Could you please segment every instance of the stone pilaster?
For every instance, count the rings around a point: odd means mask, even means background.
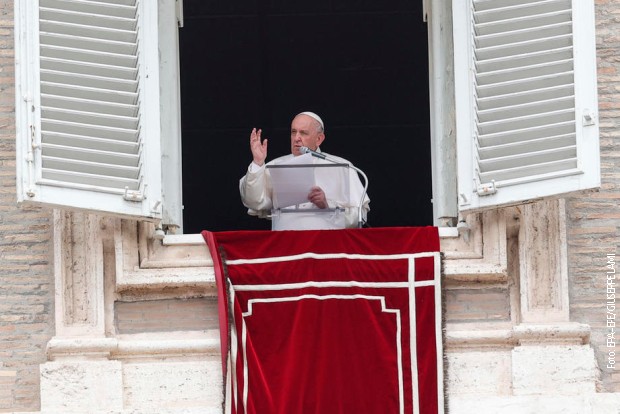
[[[563,200],[549,200],[520,206],[521,214],[521,224],[519,234],[521,305],[521,323],[530,323],[569,322],[566,233],[564,204]]]
[[[55,304],[56,334],[47,345],[48,362],[41,365],[41,412],[78,412],[86,407],[93,406],[107,410],[120,410],[123,406],[122,366],[120,362],[108,359],[117,346],[116,339],[106,337],[106,308],[110,308],[109,290],[105,286],[105,269],[104,250],[109,251],[114,229],[113,222],[92,214],[56,210],[54,215]]]

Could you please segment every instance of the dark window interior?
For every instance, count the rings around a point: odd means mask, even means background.
[[[261,128],[269,143],[268,160],[290,153],[289,122],[300,111],[314,111],[324,119],[327,137],[322,147],[324,151],[347,158],[366,173],[369,179],[370,212],[367,220],[370,227],[432,225],[427,29],[422,17],[422,2],[397,0],[376,1],[330,0],[308,1],[226,1],[184,0],[184,26],[180,31],[183,164],[184,233],[195,233],[206,230],[270,229],[269,221],[248,216],[239,198],[238,182],[250,163],[249,134],[253,127]]]

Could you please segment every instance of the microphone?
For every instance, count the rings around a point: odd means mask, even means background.
[[[326,155],[323,154],[315,151],[305,146],[301,146],[299,149],[302,154],[310,154],[315,157],[323,159],[326,159]]]
[[[358,208],[358,228],[362,228],[364,223],[363,218],[362,209],[365,197],[367,192],[368,186],[368,179],[365,173],[360,169],[356,167],[351,164],[347,164],[347,167],[352,169],[359,173],[364,179],[364,188],[360,202]],[[325,154],[312,150],[305,146],[301,146],[299,149],[302,154],[310,154],[315,157],[334,163],[339,163],[332,159],[328,158]]]

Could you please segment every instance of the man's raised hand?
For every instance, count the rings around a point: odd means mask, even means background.
[[[261,134],[262,130],[260,129],[253,128],[250,137],[250,146],[253,158],[254,163],[260,166],[263,165],[267,156],[267,152],[268,140],[264,139],[261,143]]]

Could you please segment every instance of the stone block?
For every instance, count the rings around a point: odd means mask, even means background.
[[[78,361],[52,361],[41,365],[41,412],[76,413],[86,413],[96,409],[103,411],[122,410],[123,406],[123,384],[121,364],[119,361],[90,361],[86,360]]]
[[[456,396],[448,400],[449,414],[495,414],[499,413],[504,414],[617,414],[620,406],[620,393],[611,393],[609,394],[597,394],[566,396],[508,396],[504,397],[492,396],[486,397]]]
[[[173,361],[155,362],[151,361],[137,362],[126,362],[123,366],[123,374],[125,382],[124,397],[127,409],[137,408],[142,409],[163,410],[167,409],[218,408],[222,408],[223,399],[221,360],[217,355],[200,360],[186,361]]]
[[[559,345],[555,346],[521,346],[513,349],[512,356],[513,389],[515,395],[575,395],[595,392],[596,388],[597,371],[594,350],[588,345]]]
[[[448,384],[448,390],[451,395],[467,394],[488,395],[504,395],[510,393],[511,379],[511,359],[510,350],[503,351],[477,351],[451,352],[447,354],[448,370],[447,378]]]

